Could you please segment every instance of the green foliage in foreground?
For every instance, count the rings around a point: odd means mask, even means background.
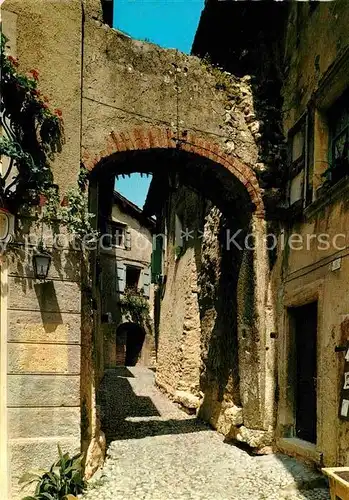
[[[86,483],[83,477],[82,458],[81,454],[70,457],[68,453],[63,454],[58,445],[59,456],[59,460],[52,465],[49,471],[31,471],[23,475],[19,482],[25,486],[30,484],[37,483],[34,496],[27,496],[21,500],[72,500],[76,499],[78,494],[82,493],[86,488]]]

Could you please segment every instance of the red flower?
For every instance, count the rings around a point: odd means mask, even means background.
[[[47,197],[45,195],[41,194],[39,196],[39,206],[42,207],[45,205],[46,205],[47,201]]]
[[[54,111],[57,116],[61,118],[62,116],[62,111],[59,109],[55,109],[55,111]]]
[[[14,56],[9,55],[11,56],[8,56],[8,60],[16,67],[20,66],[19,65],[18,59],[13,57]]]
[[[39,76],[39,72],[37,70],[33,69],[28,72],[32,75],[33,79],[37,81]]]

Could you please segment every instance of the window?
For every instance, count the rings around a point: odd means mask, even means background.
[[[111,236],[109,245],[113,247],[122,248],[129,250],[131,247],[131,234],[127,227],[124,223],[119,222],[109,221],[107,224],[107,233]]]
[[[151,258],[151,283],[160,283],[161,278],[162,274],[163,256],[163,241],[164,237],[161,233],[160,235],[156,235],[153,239],[153,248]]]
[[[289,200],[291,206],[298,202],[302,203],[304,198],[304,185],[305,179],[306,157],[306,149],[305,145],[306,139],[306,120],[302,119],[292,130],[289,135],[289,147],[290,169],[289,178],[290,176],[289,185]]]
[[[329,163],[330,167],[329,172],[329,181],[333,184],[337,182],[345,176],[349,175],[349,89],[338,100],[330,110],[329,115],[329,138],[330,142],[329,147]]]
[[[138,291],[139,287],[141,273],[141,269],[134,266],[126,266],[126,288],[127,290]]]
[[[122,247],[124,246],[125,238],[125,226],[120,224],[116,224],[114,223],[111,225],[112,243],[113,246]]]
[[[116,260],[116,279],[115,281],[117,293],[124,293],[125,290],[130,291],[137,293],[142,292],[145,297],[149,298],[150,294],[150,268],[146,267],[142,268],[132,265],[127,264],[123,261]]]

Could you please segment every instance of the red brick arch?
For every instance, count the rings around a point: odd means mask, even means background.
[[[87,150],[85,150],[84,157],[84,164],[91,172],[102,159],[118,152],[154,149],[156,148],[167,149],[173,149],[177,147],[178,141],[171,129],[163,127],[146,127],[142,126],[126,132],[111,132],[106,141],[106,149],[94,156]],[[180,149],[184,151],[190,152],[209,159],[221,165],[232,173],[245,187],[248,192],[252,202],[256,208],[255,215],[260,218],[264,218],[264,207],[261,190],[255,174],[253,170],[235,158],[224,153],[219,145],[209,140],[199,137],[189,131],[180,141]]]

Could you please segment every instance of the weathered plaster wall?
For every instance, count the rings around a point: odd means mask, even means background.
[[[28,231],[27,220],[20,220],[14,243],[6,257],[9,262],[8,333],[8,366],[7,385],[9,444],[12,492],[8,494],[12,499],[24,494],[19,492],[18,478],[26,471],[34,467],[48,467],[57,457],[57,442],[64,450],[75,451],[80,448],[80,331],[81,327],[80,254],[65,247],[62,251],[53,250],[49,281],[40,284],[33,279],[32,266],[28,248],[23,247],[23,234]],[[26,72],[34,68],[38,70],[40,79],[39,89],[50,100],[50,107],[62,109],[65,125],[65,143],[62,151],[57,154],[52,166],[55,181],[63,192],[70,186],[75,184],[80,164],[80,107],[81,85],[81,5],[80,1],[62,2],[30,2],[6,0],[2,7],[3,30],[10,40],[11,50],[19,59],[19,71]]]
[[[116,205],[113,205],[112,212],[112,221],[121,222],[127,225],[127,228],[130,232],[130,237],[131,243],[129,249],[116,249],[117,255],[119,257],[130,261],[134,260],[140,262],[145,266],[150,264],[152,249],[152,235],[151,231],[135,218],[125,212]]]
[[[50,105],[53,109],[57,108],[62,110],[63,114],[65,134],[65,143],[61,152],[56,155],[53,167],[55,181],[63,191],[76,183],[76,179],[79,172],[80,159],[81,101],[81,67],[82,13],[80,0],[71,0],[67,2],[46,2],[42,0],[34,1],[6,0],[2,5],[4,24],[6,26],[6,11],[16,15],[17,55],[19,59],[19,71],[25,73],[34,68],[38,70],[40,82],[39,88],[43,95],[48,97]]]
[[[283,87],[284,105],[285,112],[284,117],[285,128],[289,129],[303,113],[313,94],[318,88],[324,75],[335,60],[348,46],[348,33],[349,13],[346,0],[338,0],[331,2],[321,2],[313,10],[310,2],[303,2],[291,5],[291,11],[288,19],[285,58],[285,65],[287,72]]]
[[[318,362],[317,395],[317,428],[318,438],[316,448],[318,461],[321,453],[326,466],[345,465],[349,457],[346,443],[349,430],[348,424],[338,418],[343,371],[343,354],[335,352],[335,345],[344,345],[349,335],[345,328],[345,320],[349,311],[347,270],[348,266],[347,250],[338,251],[332,247],[328,250],[319,250],[317,241],[313,239],[307,247],[307,238],[311,235],[328,234],[332,242],[336,234],[347,234],[348,220],[348,212],[347,201],[340,198],[336,201],[318,210],[302,224],[292,227],[303,238],[304,248],[299,245],[297,250],[285,249],[282,273],[286,276],[279,290],[279,325],[280,339],[279,380],[280,396],[278,433],[283,436],[288,435],[289,429],[294,423],[290,396],[288,392],[288,383],[289,372],[292,368],[289,363],[292,347],[289,343],[288,320],[286,306],[299,306],[314,300],[318,300],[318,339],[317,358]],[[331,271],[331,262],[342,255],[341,268],[335,271]]]
[[[24,245],[22,227],[17,231],[17,237],[7,256],[9,264],[8,333],[8,371],[7,380],[8,400],[9,446],[11,461],[12,494],[15,498],[19,493],[18,478],[33,466],[33,456],[37,467],[46,467],[56,459],[58,442],[64,450],[77,451],[80,447],[80,331],[81,326],[80,281],[80,252],[75,252],[66,247],[58,250],[47,245],[52,254],[52,261],[47,282],[39,282],[34,279],[30,248]],[[30,231],[32,236],[39,237],[33,226]],[[49,231],[44,231],[45,238],[49,236]]]

